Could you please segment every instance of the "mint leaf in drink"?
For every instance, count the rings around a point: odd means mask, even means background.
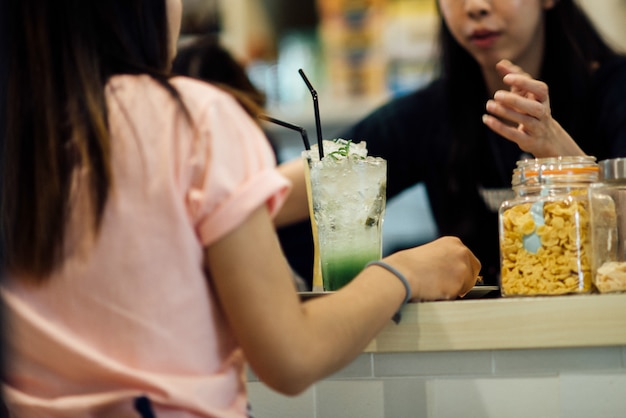
[[[367,154],[367,150],[365,146],[365,142],[359,143],[353,143],[352,140],[347,140],[340,138],[332,140],[333,150],[327,153],[334,161],[350,158],[348,159],[361,160],[366,158]]]
[[[330,153],[328,155],[335,160],[337,160],[342,159],[339,157],[347,158],[349,155],[351,140],[334,139],[333,142],[334,142],[341,145],[337,150]]]
[[[357,143],[352,141],[341,138],[335,138],[337,139],[323,141],[324,151],[324,160],[338,162],[344,160],[364,160],[367,156],[366,142],[362,141]],[[311,146],[311,151],[306,151],[307,158],[317,161],[316,157],[318,145],[315,144]]]

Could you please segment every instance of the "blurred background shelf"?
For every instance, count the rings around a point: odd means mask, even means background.
[[[221,16],[221,36],[225,44],[247,67],[252,77],[268,95],[271,105],[297,104],[307,99],[307,93],[297,73],[297,68],[303,68],[322,96],[332,100],[351,99],[355,108],[361,107],[361,99],[402,94],[426,82],[432,72],[433,43],[437,27],[436,0],[185,0],[189,3],[215,2]],[[578,0],[610,42],[622,51],[626,51],[626,0]]]

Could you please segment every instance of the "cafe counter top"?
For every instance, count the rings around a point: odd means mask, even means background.
[[[407,304],[403,310],[401,323],[397,324],[390,322],[368,346],[365,351],[370,353],[481,350],[616,346],[626,346],[626,294],[590,294],[578,295],[514,298],[479,299],[412,303]]]
[[[340,417],[345,418],[414,417],[444,418],[451,417],[511,418],[525,417],[612,418],[626,417],[626,294],[592,294],[525,298],[497,298],[411,303],[404,308],[401,322],[397,325],[391,321],[353,362],[336,373],[318,382],[295,399],[274,394],[253,376],[249,378],[250,400],[257,418],[275,417],[310,418]]]

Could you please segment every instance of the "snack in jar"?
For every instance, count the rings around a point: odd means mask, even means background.
[[[592,242],[593,255],[592,259],[593,283],[599,292],[604,293],[622,292],[626,291],[626,157],[599,161],[599,180],[590,187]]]
[[[500,286],[502,296],[530,296],[576,294],[592,292],[590,222],[588,190],[591,184],[598,179],[598,166],[594,156],[530,159],[518,161],[513,173],[512,184],[515,197],[502,203],[499,212],[499,234],[501,269]]]

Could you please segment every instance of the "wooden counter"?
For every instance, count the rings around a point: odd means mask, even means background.
[[[391,321],[364,351],[372,353],[401,352],[515,349],[612,346],[626,345],[626,294],[593,294],[546,297],[483,299],[413,303],[407,305],[403,311],[402,321],[397,325]]]

